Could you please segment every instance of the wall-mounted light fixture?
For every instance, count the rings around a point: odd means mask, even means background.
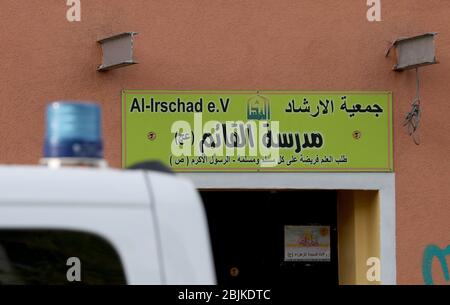
[[[396,48],[397,62],[393,69],[400,72],[405,70],[416,69],[416,95],[412,103],[412,109],[406,116],[404,124],[407,128],[408,132],[413,138],[414,141],[417,145],[421,142],[417,131],[419,127],[421,114],[420,103],[420,90],[419,67],[420,67],[439,63],[436,59],[435,37],[438,33],[426,33],[421,35],[405,38],[400,38],[394,41],[386,53],[386,57],[388,56],[392,48]]]
[[[102,60],[102,64],[98,67],[97,71],[106,71],[130,65],[137,64],[133,57],[133,52],[134,36],[138,34],[134,32],[126,32],[119,34],[102,39],[97,42],[101,44],[103,55]]]

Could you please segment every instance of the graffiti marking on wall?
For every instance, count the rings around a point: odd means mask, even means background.
[[[433,285],[434,283],[432,271],[432,265],[434,258],[437,258],[440,263],[442,270],[444,274],[444,277],[447,282],[450,282],[450,278],[448,265],[446,260],[446,256],[450,256],[450,245],[448,245],[446,249],[442,249],[435,245],[428,245],[425,249],[423,257],[423,262],[422,266],[423,276],[425,284],[429,285]]]

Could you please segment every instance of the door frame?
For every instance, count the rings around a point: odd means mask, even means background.
[[[381,284],[386,285],[392,285],[396,284],[396,214],[395,191],[395,173],[181,173],[178,175],[190,179],[198,189],[207,190],[246,189],[263,190],[363,190],[378,191],[379,196],[380,216],[380,250],[381,272]]]

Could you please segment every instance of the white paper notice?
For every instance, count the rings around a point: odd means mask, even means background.
[[[285,226],[285,261],[289,262],[302,261],[330,261],[330,226]]]

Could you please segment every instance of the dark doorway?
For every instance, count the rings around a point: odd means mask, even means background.
[[[337,196],[335,191],[201,191],[207,213],[215,261],[218,283],[226,285],[235,284],[282,283],[305,284],[338,284],[337,231]],[[309,253],[307,258],[304,251],[294,251],[294,257],[290,250],[286,251],[286,244],[291,245],[294,236],[294,244],[310,245],[311,237],[313,241],[317,239],[318,231],[322,242],[324,235],[329,242],[329,251],[319,251]],[[305,237],[295,239],[299,231]],[[318,253],[323,256],[325,252],[330,256],[318,258]]]

